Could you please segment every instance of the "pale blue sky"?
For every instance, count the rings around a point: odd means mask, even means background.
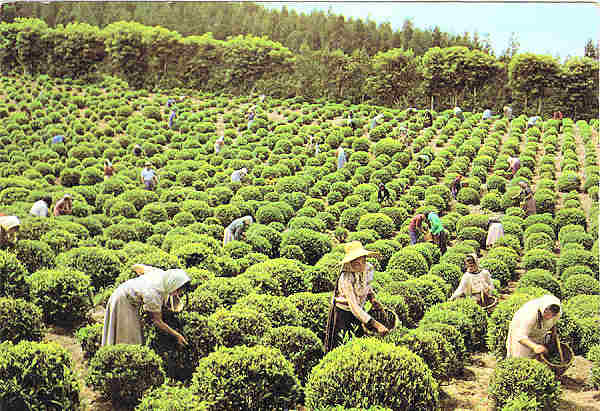
[[[474,2],[463,3],[391,2],[307,2],[258,2],[266,7],[279,9],[284,5],[289,9],[307,13],[314,9],[326,11],[330,8],[333,13],[350,17],[366,19],[368,17],[378,23],[389,21],[393,30],[400,29],[406,17],[411,19],[414,26],[423,29],[438,25],[442,31],[460,34],[466,31],[472,34],[476,29],[482,38],[487,32],[496,56],[507,48],[511,32],[516,32],[521,52],[530,52],[541,54],[560,55],[562,60],[567,56],[583,55],[585,43],[590,38],[597,40],[599,35],[600,9],[599,4],[581,3],[519,3],[515,2],[493,3]]]

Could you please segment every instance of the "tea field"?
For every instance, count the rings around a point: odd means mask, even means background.
[[[8,409],[87,410],[345,410],[463,410],[600,410],[600,290],[598,259],[599,121],[544,119],[528,129],[526,117],[482,119],[482,113],[465,113],[462,122],[449,111],[433,112],[433,123],[426,127],[424,111],[312,101],[205,94],[182,88],[163,93],[129,89],[122,80],[108,76],[93,84],[44,76],[0,76],[0,213],[21,219],[16,242],[0,252],[0,403]],[[100,346],[104,305],[117,286],[134,277],[133,264],[186,269],[193,282],[183,313],[163,312],[165,320],[190,343],[185,349],[146,321],[144,346]],[[373,286],[381,303],[394,310],[402,324],[384,338],[355,338],[324,356],[323,340],[330,299],[344,253],[342,243],[357,240],[379,255],[368,259],[376,268]],[[505,360],[505,342],[511,317],[523,303],[550,292],[561,299],[563,312],[558,325],[559,338],[574,350],[575,363],[558,379],[547,366],[533,360]],[[475,252],[496,283],[499,303],[490,313],[466,298],[448,302],[464,271],[464,256]],[[415,213],[438,212],[451,241],[446,253],[427,241],[410,246],[408,224]],[[53,205],[67,193],[73,197],[72,215],[44,218],[29,215],[32,204],[49,194]],[[222,245],[224,227],[246,214],[254,218],[242,239]],[[520,206],[518,181],[527,181],[534,190],[537,213],[528,217]],[[490,250],[484,246],[490,217],[500,219],[506,233]],[[160,178],[155,191],[145,190],[139,174],[148,160]],[[386,205],[377,202],[377,184],[384,183],[392,198]],[[455,200],[448,187],[459,173],[465,177]],[[521,167],[514,177],[507,168],[507,157],[520,157]],[[343,148],[349,161],[338,171],[335,150]],[[239,182],[231,182],[231,172],[246,167],[249,173]],[[106,158],[114,164],[116,174],[105,179],[103,169]],[[257,115],[248,129],[246,115],[253,106]],[[222,135],[226,144],[215,154],[215,141]],[[433,160],[423,168],[418,160],[424,154]],[[64,135],[64,143],[50,144],[55,135]],[[141,145],[142,155],[133,154],[135,144]],[[381,120],[371,129],[372,120],[381,113]],[[169,128],[171,109],[176,114]]]

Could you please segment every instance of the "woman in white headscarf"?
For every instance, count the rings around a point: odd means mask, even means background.
[[[231,175],[231,182],[234,183],[241,183],[242,179],[246,176],[248,172],[247,168],[241,168],[243,169],[233,171]]]
[[[0,216],[0,247],[5,247],[15,242],[17,233],[20,225],[20,220],[15,216]]]
[[[102,342],[102,346],[116,344],[143,344],[142,329],[142,321],[138,312],[140,307],[144,310],[151,313],[154,324],[161,330],[174,336],[180,346],[186,345],[187,341],[181,334],[167,325],[162,318],[162,307],[170,298],[177,299],[185,287],[191,280],[183,269],[162,270],[151,266],[136,264],[131,268],[141,276],[129,280],[120,285],[112,294],[108,302],[105,314]]]
[[[483,293],[488,297],[491,290],[494,290],[494,287],[491,276],[489,271],[485,269],[480,269],[475,254],[470,254],[465,257],[465,262],[467,270],[462,277],[458,287],[449,300],[453,300],[462,296],[473,298],[476,302],[480,302]]]
[[[507,357],[512,358],[522,357],[527,358],[533,358],[538,354],[547,352],[547,348],[544,344],[547,333],[551,332],[555,340],[556,333],[556,325],[561,315],[561,304],[559,299],[552,295],[548,294],[530,301],[524,304],[514,315],[510,325],[506,343]]]

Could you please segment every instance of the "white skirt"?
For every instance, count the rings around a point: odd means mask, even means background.
[[[102,346],[106,345],[121,344],[143,344],[141,317],[140,319],[137,308],[130,303],[124,288],[120,287],[114,291],[109,300],[105,312],[102,342]]]

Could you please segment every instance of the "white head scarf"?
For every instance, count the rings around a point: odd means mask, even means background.
[[[553,316],[549,321],[542,318],[543,325],[545,329],[549,329],[558,322],[562,313],[562,308],[560,300],[556,297],[549,294],[547,294],[537,299],[538,303],[538,309],[541,314],[543,314],[544,310],[553,304],[558,305],[560,309],[557,315]]]
[[[172,269],[164,271],[164,270],[154,267],[144,265],[144,274],[141,278],[153,288],[154,288],[166,298],[171,293],[178,289],[190,280],[190,278],[184,270],[180,269]]]
[[[0,216],[0,226],[6,230],[16,227],[20,225],[20,220],[15,216]]]

